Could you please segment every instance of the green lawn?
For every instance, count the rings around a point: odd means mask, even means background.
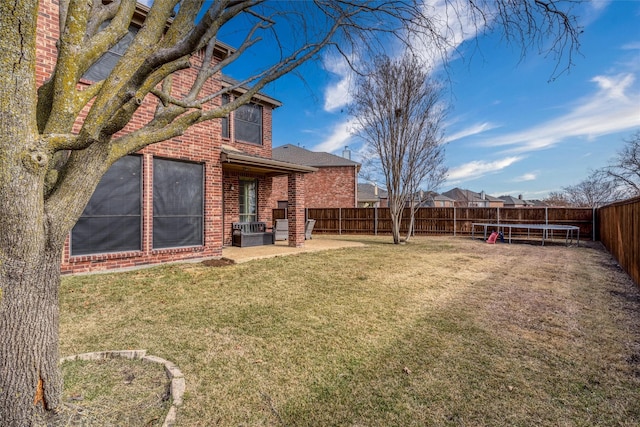
[[[368,246],[255,261],[226,267],[207,267],[200,264],[173,265],[132,272],[63,278],[61,293],[61,356],[92,351],[140,349],[178,364],[188,382],[184,405],[178,409],[179,426],[529,426],[534,425],[561,426],[635,426],[640,424],[640,292],[599,246],[488,245],[471,239],[440,238],[416,239],[401,247],[390,244],[391,238],[349,237],[366,242]]]

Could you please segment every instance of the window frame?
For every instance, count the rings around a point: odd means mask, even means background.
[[[235,141],[240,142],[257,145],[264,145],[263,137],[264,135],[264,107],[259,104],[251,102],[243,105],[236,109],[233,114],[234,126],[233,132]],[[243,138],[247,135],[238,135],[247,127],[257,127],[258,135],[257,140],[251,140],[248,138]],[[252,109],[257,112],[257,120],[253,121],[248,119],[254,114],[247,111],[248,109]]]

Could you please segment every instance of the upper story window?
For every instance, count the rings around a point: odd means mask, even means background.
[[[252,103],[241,106],[234,113],[234,136],[236,141],[239,141],[262,145],[262,123],[263,111],[262,106]]]
[[[96,82],[106,79],[124,54],[136,35],[139,29],[134,26],[130,26],[127,34],[115,45],[100,57],[87,71],[83,76],[84,79]],[[103,26],[108,25],[108,21],[103,24]]]

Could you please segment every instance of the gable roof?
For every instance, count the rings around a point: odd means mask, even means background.
[[[358,193],[358,201],[377,201],[380,199],[385,199],[389,197],[387,191],[378,186],[377,195],[375,193],[375,187],[373,184],[365,183],[358,183],[357,187]]]
[[[508,195],[504,196],[500,196],[500,199],[504,201],[505,205],[522,206],[528,205],[528,202],[522,199],[518,198]]]
[[[442,194],[451,198],[457,201],[480,201],[485,200],[491,202],[503,202],[503,200],[499,198],[491,196],[485,193],[485,198],[483,199],[481,193],[478,193],[464,189],[456,188],[443,193]]]
[[[283,146],[272,148],[272,158],[281,161],[320,168],[325,167],[356,167],[359,171],[360,163],[339,156],[324,152],[315,152],[290,144]]]
[[[433,192],[429,192],[427,195],[428,198],[430,198],[435,201],[455,202],[455,200],[442,194],[440,194]]]

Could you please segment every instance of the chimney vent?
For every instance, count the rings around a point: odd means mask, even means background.
[[[351,160],[351,151],[348,146],[345,146],[345,150],[344,148],[342,155],[344,159],[345,158],[349,160]]]

